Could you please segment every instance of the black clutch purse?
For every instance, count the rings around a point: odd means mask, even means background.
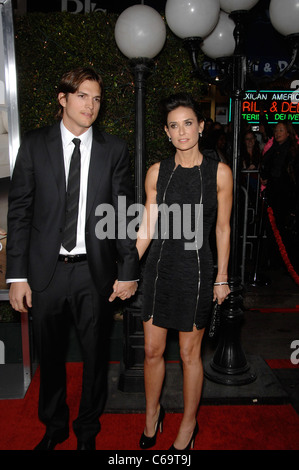
[[[211,320],[210,324],[209,333],[209,337],[213,338],[217,333],[220,325],[220,306],[216,300],[213,305],[212,310]]]

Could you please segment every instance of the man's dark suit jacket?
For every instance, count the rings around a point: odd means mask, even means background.
[[[23,139],[17,158],[10,187],[8,219],[7,262],[7,278],[27,278],[32,289],[36,291],[43,291],[50,282],[57,262],[62,239],[65,216],[65,204],[66,184],[60,124],[56,123],[52,126],[31,131]],[[87,203],[85,231],[87,257],[92,277],[101,294],[107,295],[111,293],[114,280],[138,280],[138,255],[134,240],[127,239],[107,239],[100,240],[96,237],[95,228],[99,218],[95,215],[98,204],[112,204],[115,208],[117,228],[118,196],[126,196],[128,204],[132,202],[132,184],[130,176],[127,146],[122,140],[93,128],[93,139],[88,180]]]

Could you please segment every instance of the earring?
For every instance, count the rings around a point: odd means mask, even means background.
[[[172,141],[170,136],[169,138],[169,142],[171,142]]]
[[[202,132],[199,132],[199,136],[202,137]]]

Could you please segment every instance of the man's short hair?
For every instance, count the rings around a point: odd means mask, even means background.
[[[87,80],[95,81],[99,84],[101,92],[101,102],[103,101],[104,89],[103,79],[100,74],[93,69],[88,67],[79,67],[65,73],[62,77],[57,90],[57,97],[60,93],[64,93],[67,99],[68,94],[71,93],[71,94],[75,93],[83,82]],[[57,117],[61,118],[63,113],[63,108],[59,103],[59,109],[57,113]]]

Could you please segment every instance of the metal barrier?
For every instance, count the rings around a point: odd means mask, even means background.
[[[242,284],[245,284],[245,271],[248,258],[247,252],[249,246],[249,260],[254,262],[254,270],[253,277],[256,277],[260,258],[260,248],[262,239],[266,238],[266,233],[264,229],[263,219],[264,215],[264,202],[260,194],[261,190],[260,178],[260,174],[259,170],[241,170],[241,178],[243,178],[241,185],[241,190],[244,195],[243,216],[243,230],[241,232],[241,276]]]

